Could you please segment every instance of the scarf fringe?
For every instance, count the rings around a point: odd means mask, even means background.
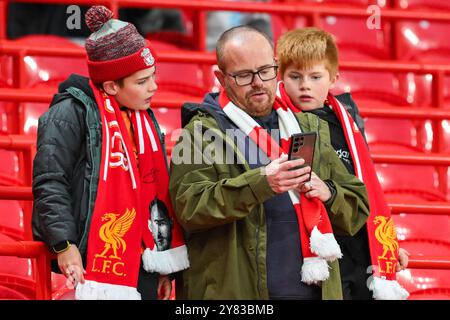
[[[373,291],[373,298],[377,300],[405,300],[409,297],[409,293],[395,280],[391,280],[383,279],[379,277],[374,277],[369,287],[370,290]]]
[[[142,256],[143,264],[143,268],[148,272],[156,272],[160,274],[165,275],[180,271],[186,269],[190,267],[187,250],[186,246],[184,245],[167,250],[161,251],[157,251],[156,244],[153,250],[146,248]]]
[[[328,233],[322,234],[315,225],[311,233],[310,240],[311,251],[327,261],[334,261],[338,259],[342,258],[343,254],[342,253],[339,245],[334,237],[333,233]]]
[[[312,284],[318,284],[319,282],[327,280],[329,277],[329,268],[327,263],[324,259],[317,257],[312,257],[310,258],[304,258],[301,273],[302,279],[301,281],[309,285]]]
[[[76,288],[75,293],[75,299],[78,300],[141,300],[141,296],[137,289],[133,287],[96,282],[97,281],[86,280],[84,284],[79,283]]]

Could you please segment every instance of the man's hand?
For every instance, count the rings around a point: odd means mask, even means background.
[[[83,267],[81,256],[79,251],[76,245],[72,244],[67,250],[57,255],[58,265],[61,271],[67,278],[66,285],[69,289],[74,289],[78,283],[84,283],[84,275],[86,272]]]
[[[268,165],[264,169],[269,184],[272,189],[275,193],[282,193],[296,188],[308,179],[311,171],[311,167],[306,167],[290,171],[289,169],[299,166],[304,164],[304,160],[300,159],[289,161],[287,155],[283,155],[279,158],[274,160]]]
[[[170,296],[172,289],[172,284],[168,276],[166,275],[160,275],[158,283],[158,290],[157,288],[158,295],[158,299],[161,300],[168,300]]]
[[[398,272],[406,269],[408,265],[410,253],[406,250],[402,248],[399,248],[398,258],[398,262],[396,266],[396,271]]]
[[[323,202],[324,202],[328,201],[331,197],[331,192],[328,186],[313,172],[311,172],[311,179],[310,181],[305,183],[300,186],[300,192],[305,193],[306,198],[312,198],[316,197],[318,198]]]

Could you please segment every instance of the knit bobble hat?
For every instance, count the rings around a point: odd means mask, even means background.
[[[105,81],[116,80],[130,75],[140,70],[148,68],[154,65],[155,61],[154,53],[149,44],[138,32],[133,24],[119,20],[113,18],[113,13],[107,8],[103,6],[93,6],[85,13],[85,22],[89,29],[93,32],[86,41],[85,46],[88,58],[88,67],[91,80],[95,83],[101,83]]]

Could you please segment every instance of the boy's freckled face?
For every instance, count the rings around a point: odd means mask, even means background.
[[[124,78],[122,87],[117,86],[117,93],[115,97],[120,106],[124,106],[133,110],[145,110],[149,108],[152,96],[154,95],[157,89],[157,85],[155,81],[155,77],[156,67],[154,66],[150,68],[141,70],[136,72],[130,76]]]
[[[282,79],[284,82],[286,91],[294,105],[305,111],[317,109],[322,107],[330,89],[334,86],[337,76],[330,80],[330,74],[325,65],[325,61],[324,62],[316,63],[308,70],[300,69],[293,65],[288,66],[286,69]]]

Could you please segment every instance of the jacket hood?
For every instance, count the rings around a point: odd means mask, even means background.
[[[76,74],[71,74],[66,80],[59,84],[58,89],[58,93],[54,95],[51,105],[53,105],[66,98],[67,98],[67,94],[66,89],[71,88],[69,87],[74,87],[84,92],[84,93],[95,101],[95,97],[93,92],[89,84],[89,78]]]
[[[217,122],[220,128],[224,131],[229,128],[235,127],[231,122],[222,109],[218,101],[219,99],[219,92],[215,93],[210,93],[206,94],[202,103],[201,104],[195,103],[187,103],[183,104],[181,113],[182,121],[182,127],[186,126],[194,116],[201,112],[210,114]]]

